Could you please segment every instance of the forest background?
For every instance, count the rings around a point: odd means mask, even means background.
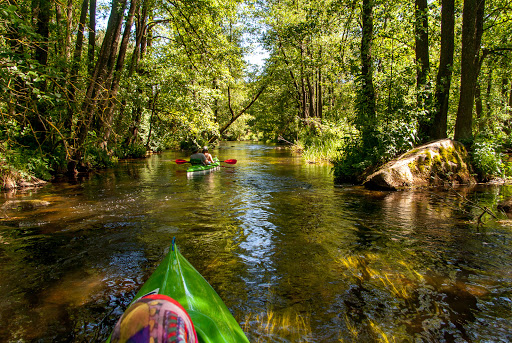
[[[418,0],[407,2],[392,0],[224,0],[113,0],[105,3],[94,0],[0,0],[0,175],[5,184],[7,179],[36,177],[48,180],[55,175],[111,166],[120,158],[145,156],[147,152],[215,143],[220,139],[288,142],[309,161],[329,160],[333,163],[336,182],[354,181],[368,168],[381,164],[421,143],[440,138],[451,137],[464,143],[470,151],[474,166],[481,179],[510,176],[512,172],[503,153],[512,148],[510,129],[512,110],[512,4],[506,0]],[[261,68],[249,65],[244,58],[254,47],[253,42],[269,53]]]

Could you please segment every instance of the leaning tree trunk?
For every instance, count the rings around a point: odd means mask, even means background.
[[[104,140],[102,144],[103,148],[106,149],[109,138],[112,131],[112,125],[116,101],[115,99],[118,93],[120,81],[125,59],[135,12],[138,6],[138,0],[132,0],[130,6],[128,16],[125,23],[125,27],[116,65],[111,86],[110,89],[106,107],[107,111],[105,118],[103,127],[104,133],[103,138]]]
[[[430,128],[430,137],[433,139],[441,139],[447,137],[447,118],[449,103],[449,95],[451,83],[453,62],[454,46],[454,0],[442,0],[441,23],[441,46],[439,67],[436,80],[435,101],[435,112],[433,125]]]
[[[86,20],[87,19],[88,3],[89,0],[83,0],[81,9],[81,13],[76,41],[75,48],[73,55],[72,66],[70,73],[70,83],[68,86],[69,101],[68,114],[65,120],[65,128],[71,128],[72,124],[72,119],[74,115],[76,108],[75,101],[78,78],[79,71],[83,45],[84,32]]]
[[[455,128],[454,140],[467,141],[472,139],[473,111],[476,84],[479,68],[479,57],[482,33],[483,33],[483,25],[485,5],[485,0],[464,0],[462,38],[461,67],[461,78],[460,95]]]
[[[295,93],[296,94],[295,99],[298,111],[298,113],[302,113],[302,104],[301,91],[292,68],[290,67],[290,63],[287,56],[281,41],[281,39],[279,36],[279,48],[283,56],[283,60],[288,68],[290,76],[290,77],[293,82]]]
[[[35,14],[36,24],[36,32],[40,37],[39,41],[35,46],[34,56],[38,63],[44,68],[48,65],[49,33],[51,2],[46,0],[39,0],[32,3],[34,5],[33,12]],[[34,97],[35,106],[34,107],[35,113],[29,118],[32,129],[35,134],[35,138],[39,140],[40,142],[45,140],[47,132],[47,129],[45,125],[45,118],[48,107],[45,101],[40,101]],[[43,93],[47,90],[46,81],[43,80],[36,82],[36,87]]]
[[[135,21],[136,29],[136,35],[134,51],[132,55],[132,59],[130,63],[129,72],[128,77],[131,77],[136,70],[138,70],[139,65],[142,53],[142,47],[141,49],[142,40],[146,32],[147,26],[147,22],[148,0],[144,0],[142,4],[142,8],[136,16],[136,23]]]
[[[143,0],[141,7],[136,15],[136,23],[135,21],[136,29],[136,35],[134,52],[133,52],[128,74],[128,78],[131,78],[135,71],[140,72],[139,67],[140,61],[143,57],[143,48],[142,50],[143,39],[147,32],[148,26],[147,27],[149,0]],[[139,129],[142,117],[142,106],[138,103],[132,110],[131,114],[132,116],[132,123],[130,126],[128,136],[125,141],[128,145],[132,145],[137,141]],[[136,92],[141,96],[143,93],[143,88],[137,88]]]
[[[96,114],[98,99],[102,97],[102,93],[107,87],[107,82],[111,79],[112,69],[110,66],[117,53],[117,47],[121,31],[123,15],[127,0],[118,0],[113,3],[107,27],[95,68],[82,104],[80,118],[77,118],[76,136],[73,139],[73,155],[68,162],[68,173],[75,173],[77,164],[81,163],[82,155],[82,149]]]
[[[7,88],[5,96],[6,96],[6,100],[7,110],[9,117],[14,118],[17,113],[24,113],[23,107],[27,106],[28,96],[27,91],[23,85],[25,81],[19,76],[12,76],[8,82],[12,85]],[[5,32],[3,37],[6,44],[5,48],[16,62],[23,60],[26,52],[23,43],[24,41],[20,32],[20,27],[11,21],[7,21],[4,28]],[[7,0],[8,5],[16,6],[16,0]]]

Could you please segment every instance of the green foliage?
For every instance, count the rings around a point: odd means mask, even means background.
[[[43,40],[37,32],[36,2],[23,0],[12,2],[0,10],[0,113],[0,142],[10,142],[3,151],[4,162],[26,173],[35,173],[48,179],[50,172],[59,172],[75,154],[89,167],[107,167],[117,158],[144,156],[146,147],[154,151],[178,146],[182,142],[205,145],[230,123],[229,129],[223,132],[224,138],[276,141],[281,138],[296,143],[306,160],[335,159],[335,174],[341,178],[356,175],[399,154],[426,137],[424,132],[416,132],[432,123],[431,100],[439,54],[440,2],[429,2],[429,22],[431,69],[428,86],[419,91],[416,86],[416,65],[414,49],[414,4],[397,1],[373,2],[374,26],[371,62],[374,98],[361,80],[361,7],[355,2],[334,0],[276,1],[261,2],[197,0],[168,4],[160,2],[144,2],[154,21],[149,20],[143,55],[138,58],[126,57],[118,94],[107,104],[110,93],[99,91],[94,95],[97,108],[86,113],[88,85],[92,85],[88,68],[99,61],[88,61],[88,45],[84,44],[76,76],[71,74],[74,66],[69,57],[76,45],[76,33],[67,41],[65,26],[69,23],[77,33],[76,22],[80,14],[80,3],[70,2],[70,23],[65,15],[60,26],[55,25],[54,12],[50,21],[48,61],[44,66],[36,61],[35,47]],[[507,49],[512,28],[509,3],[500,0],[486,3],[487,22],[482,45],[493,52],[484,59],[479,78],[482,102],[475,119],[475,134],[497,137],[505,130],[511,114],[509,107],[511,53]],[[261,40],[270,55],[262,73],[248,74],[243,56],[247,31],[260,29],[265,32]],[[456,42],[450,103],[449,131],[453,128],[457,104],[460,74],[460,12],[456,12]],[[499,175],[499,148],[478,142],[476,146],[483,174]],[[231,120],[244,110],[263,85],[267,86],[256,102],[232,124]],[[97,53],[103,38],[102,32],[97,32]],[[132,42],[128,55],[136,51]],[[499,138],[499,145],[506,145],[505,139]]]
[[[30,180],[32,176],[45,180],[50,180],[52,170],[51,163],[51,159],[41,154],[40,150],[29,150],[21,148],[14,149],[8,147],[5,142],[0,150],[0,177],[3,178],[13,174],[16,178],[20,178]]]
[[[339,148],[340,154],[333,161],[333,173],[335,178],[335,182],[340,183],[350,183],[357,182],[359,177],[367,168],[373,164],[373,156],[369,155],[369,152],[362,149],[363,144],[359,136],[348,136],[343,141],[343,146]]]
[[[363,141],[360,135],[350,136],[344,139],[344,143],[340,149],[340,154],[333,162],[333,170],[336,182],[341,183],[362,181],[359,179],[380,165],[409,150],[415,146],[419,139],[417,132],[416,125],[410,124],[406,122],[397,122],[380,131],[375,131],[372,137],[367,138],[376,143],[368,147]]]
[[[507,157],[502,151],[502,146],[499,141],[481,136],[479,136],[474,141],[471,147],[471,151],[470,155],[472,164],[480,179],[484,181],[488,181],[496,177],[503,178],[512,176],[512,165],[506,161]]]
[[[334,135],[326,134],[327,135],[315,136],[310,136],[305,143],[303,154],[303,158],[308,162],[321,160],[328,161],[334,159],[338,152],[340,141],[338,137]]]
[[[83,160],[87,168],[92,169],[102,169],[111,167],[115,165],[118,161],[117,157],[111,155],[104,149],[93,146],[91,146],[86,149]]]
[[[308,162],[329,161],[336,159],[340,148],[342,137],[347,135],[347,130],[351,129],[346,123],[337,125],[334,122],[326,124],[322,124],[312,121],[310,126],[303,129],[299,135],[299,139],[295,143],[293,149],[296,151],[301,152],[303,158]]]
[[[299,118],[297,118],[295,105],[292,98],[290,98],[288,88],[290,85],[282,84],[290,81],[283,75],[282,79],[280,73],[279,76],[273,78],[271,83],[250,110],[251,117],[248,118],[247,123],[253,133],[259,133],[263,141],[276,141],[281,137],[289,141],[294,141],[297,136],[299,128]]]
[[[122,159],[127,158],[138,158],[145,157],[146,155],[146,147],[143,145],[134,143],[127,146],[122,145],[122,146],[117,147],[114,151],[114,155],[118,158]]]

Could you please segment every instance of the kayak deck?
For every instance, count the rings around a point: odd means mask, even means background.
[[[208,164],[209,165],[198,164],[194,164],[187,169],[187,173],[192,173],[196,172],[209,170],[216,169],[220,167],[220,163],[218,159],[216,158],[214,158],[214,163]]]
[[[199,341],[205,343],[228,343],[249,342],[240,326],[224,303],[212,287],[192,265],[181,255],[173,241],[170,251],[161,263],[135,296],[134,301],[149,294],[163,294],[169,296],[179,302],[188,313],[193,322]]]

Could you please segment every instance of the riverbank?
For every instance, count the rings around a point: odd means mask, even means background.
[[[15,171],[8,167],[2,165],[2,172],[0,175],[1,190],[6,191],[21,188],[25,188],[41,186],[48,182],[33,176],[24,174],[18,171]]]

